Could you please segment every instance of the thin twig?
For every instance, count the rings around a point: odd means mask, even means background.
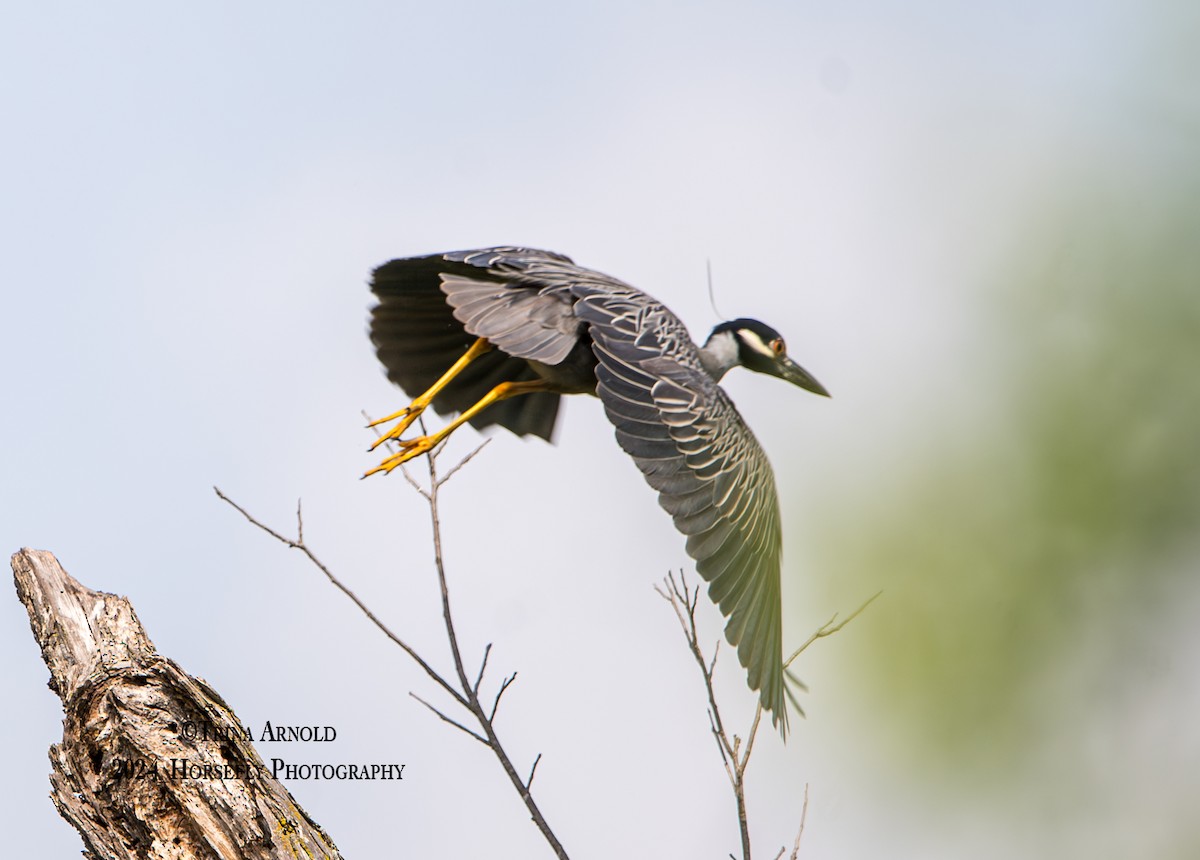
[[[672,571],[665,580],[666,590],[654,585],[655,590],[672,605],[681,626],[690,649],[702,672],[709,697],[709,710],[713,733],[722,752],[723,757],[727,754],[731,757],[735,757],[733,747],[724,729],[712,684],[713,674],[699,646],[695,618],[699,590],[691,592],[681,571],[680,582],[677,584]]]
[[[405,464],[401,464],[400,469],[403,476],[413,489],[429,502],[431,494],[427,491],[416,481],[408,470]]]
[[[728,776],[733,786],[736,782],[731,763],[725,749],[725,744],[721,742],[721,737],[710,709],[708,713],[710,724],[710,729],[713,734],[718,740],[718,748]]]
[[[492,440],[486,439],[472,451],[463,458],[442,477],[438,482],[438,487],[442,486],[448,481],[462,468],[484,449]]]
[[[809,799],[809,786],[806,782],[805,786],[804,797],[799,828],[791,855],[789,860],[797,860],[801,839],[803,835],[805,827],[807,815]]]
[[[490,653],[492,647],[492,643],[488,643],[485,647],[479,671],[475,682],[472,688],[477,696],[479,689],[482,682]]]
[[[505,678],[495,696],[488,718],[489,722],[494,720],[501,697],[508,688],[516,680],[517,674],[515,670],[511,675]]]
[[[784,661],[783,666],[785,672],[796,659],[810,646],[817,640],[837,633],[864,611],[883,591],[874,594],[841,622],[837,622],[837,612],[828,621],[819,628]],[[753,725],[749,735],[747,751],[747,758],[749,753],[749,745],[753,744],[763,710],[760,702],[757,706]]]
[[[542,758],[542,754],[538,753],[532,765],[528,779],[526,781],[525,786],[527,790],[530,788],[535,775],[538,764]]]
[[[482,736],[451,718],[434,706],[419,696],[410,691],[409,695],[425,706],[444,721],[454,726],[482,743],[486,746],[490,746],[488,740]]]
[[[745,744],[743,757],[740,765],[740,769],[743,773],[749,761],[750,755],[761,719],[762,713],[761,703],[757,708],[747,740]]]
[[[816,640],[832,635],[838,632],[857,617],[876,599],[881,595],[883,591],[879,591],[869,598],[852,613],[839,623],[835,624],[837,613],[833,615],[829,621],[815,632],[784,661],[784,669],[788,668],[795,659]]]

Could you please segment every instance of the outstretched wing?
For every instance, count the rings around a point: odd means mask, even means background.
[[[749,687],[759,691],[762,706],[771,712],[774,724],[786,733],[787,724],[782,653],[780,568],[782,543],[778,502],[772,469],[762,449],[727,395],[705,370],[685,328],[669,310],[646,295],[620,283],[603,286],[577,284],[575,313],[588,324],[597,360],[598,392],[622,448],[632,457],[687,540],[687,552],[697,561],[697,570],[709,584],[708,593],[728,619],[725,632],[747,672]]]
[[[370,334],[389,378],[414,398],[426,390],[482,335],[500,347],[477,358],[432,403],[440,415],[465,411],[501,382],[534,380],[538,376],[525,359],[533,358],[551,363],[559,362],[577,338],[569,329],[579,325],[570,310],[572,300],[540,295],[539,289],[514,286],[509,272],[501,272],[493,264],[509,255],[525,255],[520,258],[570,264],[567,258],[545,252],[503,248],[396,259],[380,266],[373,273],[371,288],[380,301],[372,310]],[[497,423],[519,435],[531,434],[551,440],[561,395],[548,393],[535,393],[494,404],[470,421],[478,429]]]

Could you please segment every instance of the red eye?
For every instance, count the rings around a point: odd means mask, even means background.
[[[783,356],[786,352],[786,347],[784,341],[778,338],[771,341],[769,345],[773,351],[778,356]]]

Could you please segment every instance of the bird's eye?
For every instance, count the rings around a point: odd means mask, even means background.
[[[777,338],[768,343],[775,355],[782,356],[786,354],[786,348],[785,343],[782,338]]]

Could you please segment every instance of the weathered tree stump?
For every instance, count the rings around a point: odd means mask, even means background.
[[[63,742],[50,746],[52,801],[83,838],[86,857],[101,860],[133,858],[264,858],[341,858],[335,846],[268,771],[230,707],[203,680],[189,676],[171,660],[157,653],[127,598],[87,589],[66,573],[51,553],[24,549],[11,557],[16,587],[51,675],[49,686],[61,698],[65,712]]]

